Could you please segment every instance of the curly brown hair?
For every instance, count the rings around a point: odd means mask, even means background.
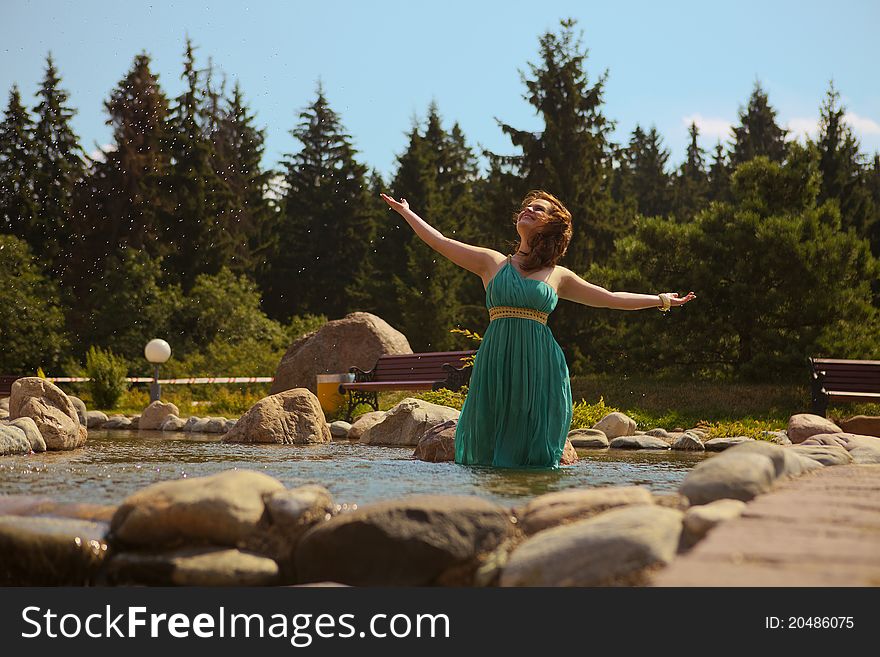
[[[536,228],[529,240],[529,253],[525,258],[521,268],[526,271],[536,271],[549,266],[554,266],[565,254],[572,238],[572,215],[558,198],[543,190],[533,190],[528,192],[513,217],[513,225],[517,224],[519,215],[528,205],[537,200],[547,201],[550,205],[547,219]],[[519,242],[511,242],[515,252],[518,246]]]

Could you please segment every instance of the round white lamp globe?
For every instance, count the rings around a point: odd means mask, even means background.
[[[171,357],[171,347],[165,340],[159,339],[154,339],[146,344],[144,351],[146,359],[151,363],[160,364],[165,362]]]

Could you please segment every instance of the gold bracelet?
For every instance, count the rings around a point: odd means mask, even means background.
[[[657,309],[663,312],[668,312],[671,307],[670,301],[670,297],[667,293],[662,293],[658,295],[663,305]]]

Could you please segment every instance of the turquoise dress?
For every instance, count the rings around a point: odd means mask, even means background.
[[[475,357],[467,395],[456,427],[455,440],[455,461],[460,464],[518,468],[558,468],[572,419],[572,398],[568,368],[563,352],[548,326],[532,319],[505,317],[490,321]],[[522,277],[509,257],[486,287],[486,309],[498,306],[510,306],[531,308],[549,314],[557,305],[558,297],[553,287],[543,281]]]

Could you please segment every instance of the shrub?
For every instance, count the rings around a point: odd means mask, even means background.
[[[86,375],[90,378],[89,387],[94,404],[99,408],[112,409],[129,387],[125,379],[127,372],[127,364],[125,360],[116,356],[109,350],[103,350],[99,347],[91,346],[86,354]]]
[[[613,412],[619,412],[620,409],[606,405],[602,396],[597,403],[591,404],[582,399],[581,401],[573,404],[573,414],[572,418],[571,429],[584,428],[590,428],[607,415]]]
[[[413,396],[414,398],[423,400],[428,402],[461,410],[462,406],[467,395],[468,387],[464,386],[458,391],[452,391],[446,388],[442,388],[436,391],[426,391]]]

